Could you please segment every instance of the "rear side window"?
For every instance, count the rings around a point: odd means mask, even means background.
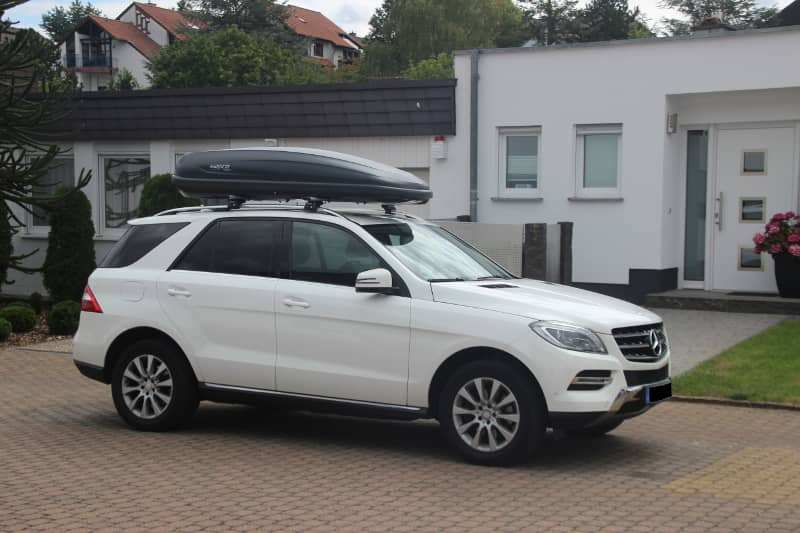
[[[101,268],[119,268],[128,266],[139,260],[164,241],[188,224],[188,222],[182,223],[170,223],[135,225],[130,227],[108,254],[100,265]]]
[[[272,276],[274,255],[278,244],[282,222],[265,220],[222,220],[214,224],[195,241],[173,268],[179,270],[198,271],[255,276]]]

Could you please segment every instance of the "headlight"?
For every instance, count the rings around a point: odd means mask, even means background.
[[[532,330],[548,342],[556,346],[569,350],[590,353],[595,353],[606,354],[607,350],[599,336],[590,330],[579,326],[565,323],[555,322],[540,321],[534,322],[529,325]]]

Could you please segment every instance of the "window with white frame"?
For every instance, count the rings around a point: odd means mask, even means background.
[[[59,157],[54,159],[45,177],[38,182],[32,189],[32,194],[34,198],[43,198],[53,196],[60,187],[74,187],[75,181],[74,159],[71,157]],[[47,211],[43,208],[34,206],[31,214],[29,218],[30,230],[34,231],[38,230],[43,231],[47,231],[49,227],[49,216]]]
[[[138,216],[139,203],[142,190],[145,182],[150,176],[150,160],[148,156],[136,155],[101,155],[100,160],[100,165],[103,175],[104,214],[102,218],[103,228],[111,234],[120,233],[124,228],[128,220]]]
[[[576,159],[576,192],[579,197],[614,198],[621,197],[621,168],[622,128],[621,124],[577,126]]]
[[[324,43],[320,41],[314,41],[312,47],[312,55],[315,57],[324,57]]]
[[[525,128],[500,128],[499,133],[499,195],[507,197],[526,197],[538,196],[540,173],[540,150],[541,128],[537,127],[527,127]]]

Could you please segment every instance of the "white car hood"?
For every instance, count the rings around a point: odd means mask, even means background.
[[[604,295],[563,285],[528,279],[512,279],[508,280],[490,280],[470,282],[441,282],[431,283],[434,301],[483,309],[526,317],[535,320],[544,320],[565,322],[585,327],[599,333],[610,333],[613,328],[650,324],[662,322],[659,316],[636,305]]]

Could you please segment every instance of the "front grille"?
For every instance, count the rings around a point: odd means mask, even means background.
[[[637,362],[650,362],[658,360],[667,353],[667,340],[664,331],[663,324],[646,325],[613,329],[612,333],[621,352],[627,360]],[[652,333],[659,339],[655,350]]]
[[[634,386],[653,383],[661,381],[669,377],[669,368],[667,364],[661,368],[652,370],[628,370],[624,371],[625,378],[628,386]]]

